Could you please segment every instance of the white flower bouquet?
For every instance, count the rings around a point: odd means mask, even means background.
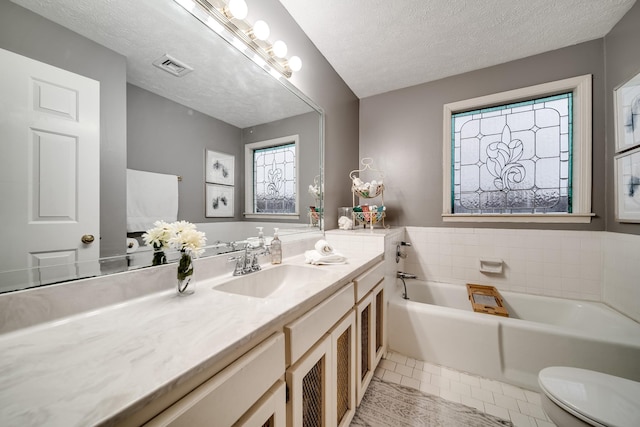
[[[198,258],[204,251],[204,247],[206,244],[206,238],[205,233],[197,231],[195,225],[186,221],[180,221],[169,223],[162,221],[156,221],[153,228],[146,231],[142,236],[144,243],[154,248],[154,252],[153,265],[166,264],[166,259],[165,250],[170,249],[175,249],[185,254]]]
[[[152,246],[157,251],[162,251],[168,249],[174,249],[181,252],[185,252],[196,258],[204,252],[204,247],[206,244],[206,237],[204,232],[197,231],[195,225],[187,221],[179,221],[171,223],[167,223],[163,221],[156,221],[153,228],[146,231],[142,236],[145,244]]]
[[[171,223],[167,223],[163,221],[156,221],[153,228],[145,232],[142,237],[147,245],[152,245],[154,249],[153,265],[163,264],[167,262],[163,251],[168,248],[182,252],[177,269],[178,291],[181,294],[188,294],[193,292],[193,288],[189,288],[190,281],[193,274],[193,266],[192,257],[198,258],[204,251],[204,247],[206,244],[206,237],[204,232],[197,231],[195,225],[187,221],[178,221]]]

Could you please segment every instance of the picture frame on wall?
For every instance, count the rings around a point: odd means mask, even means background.
[[[636,223],[640,222],[640,147],[625,153],[615,156],[614,161],[615,179],[616,217],[617,222],[625,222]]]
[[[206,183],[205,194],[206,205],[205,212],[205,217],[234,217],[234,187],[222,185]]]
[[[629,80],[614,90],[614,112],[616,153],[622,152],[640,145],[640,72]]]
[[[233,186],[234,184],[235,160],[235,156],[230,154],[222,153],[207,149],[205,159],[205,182],[209,183]]]

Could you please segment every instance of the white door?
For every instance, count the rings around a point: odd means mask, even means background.
[[[99,153],[100,147],[99,82],[31,59],[0,48],[0,60],[3,65],[0,81],[0,234],[0,289],[12,286],[23,287],[29,279],[35,284],[51,283],[95,274],[99,252]],[[23,269],[42,266],[26,274]],[[13,274],[1,273],[12,270]]]

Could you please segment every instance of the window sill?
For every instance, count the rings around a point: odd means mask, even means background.
[[[590,223],[594,213],[587,214],[442,214],[443,222],[492,222],[515,223]]]
[[[263,213],[265,214],[259,213],[244,213],[244,217],[247,219],[271,219],[292,220],[296,220],[300,219],[300,215],[298,213],[292,214],[279,214]]]

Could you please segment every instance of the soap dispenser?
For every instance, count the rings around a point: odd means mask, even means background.
[[[265,241],[263,231],[263,227],[256,227],[258,230],[258,246],[261,247],[261,248],[265,246]]]
[[[282,261],[282,248],[281,241],[278,236],[278,228],[274,228],[274,235],[270,245],[271,260],[272,264],[280,264]]]

